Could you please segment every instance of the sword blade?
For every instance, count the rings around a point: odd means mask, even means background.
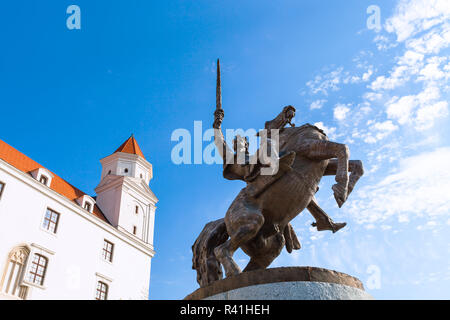
[[[218,58],[217,60],[217,73],[216,92],[216,110],[218,110],[222,109],[222,102],[221,89],[221,85],[220,66],[220,62]]]

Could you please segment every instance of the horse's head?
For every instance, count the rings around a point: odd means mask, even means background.
[[[289,106],[284,107],[282,111],[272,120],[265,123],[265,128],[266,130],[275,129],[283,129],[286,124],[290,124],[293,128],[294,125],[291,122],[295,115],[296,109],[291,105],[287,105]]]

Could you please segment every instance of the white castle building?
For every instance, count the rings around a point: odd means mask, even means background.
[[[148,299],[151,259],[154,255],[153,242],[156,197],[149,187],[149,183],[152,178],[152,165],[146,160],[133,135],[112,154],[100,160],[102,167],[100,183],[95,189],[97,197],[90,197],[52,172],[4,142],[0,141],[0,299]]]

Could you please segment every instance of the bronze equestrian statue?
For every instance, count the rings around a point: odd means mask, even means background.
[[[248,140],[237,135],[233,142],[234,153],[226,143],[221,130],[221,125],[224,115],[221,105],[220,65],[217,61],[216,111],[213,127],[215,131],[215,144],[224,161],[223,175],[228,180],[244,180],[248,185],[241,190],[226,213],[225,218],[210,222],[204,228],[192,247],[193,255],[193,267],[197,272],[197,280],[202,288],[214,281],[222,279],[222,264],[227,277],[240,273],[240,269],[233,259],[234,252],[240,247],[251,259],[243,272],[267,268],[285,246],[289,253],[301,247],[290,221],[306,208],[312,214],[316,221],[313,225],[320,231],[325,230],[337,231],[347,224],[335,223],[318,205],[314,196],[318,189],[318,185],[322,177],[328,175],[335,175],[336,184],[332,186],[333,193],[339,208],[343,205],[358,180],[363,174],[362,162],[358,160],[349,160],[349,150],[347,145],[329,141],[323,130],[309,124],[296,127],[290,123],[295,114],[295,107],[287,106],[274,120],[266,122],[265,129],[271,132],[275,129],[279,136],[275,158],[279,164],[279,169],[271,175],[263,175],[261,171],[268,166],[267,162],[249,163],[251,158],[248,153]],[[270,133],[264,143],[272,144]],[[239,157],[244,160],[240,164]],[[292,126],[286,128],[287,123]]]

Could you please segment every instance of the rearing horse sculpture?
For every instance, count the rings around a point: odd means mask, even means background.
[[[307,208],[315,218],[318,230],[330,230],[335,232],[346,225],[334,223],[316,203],[314,196],[318,189],[318,185],[322,177],[328,175],[335,175],[336,184],[332,187],[337,204],[341,207],[363,173],[362,161],[349,159],[349,150],[346,145],[330,141],[322,130],[310,124],[294,127],[284,128],[295,114],[295,108],[288,106],[273,120],[266,123],[266,129],[279,129],[279,155],[280,169],[273,175],[260,175],[261,166],[254,166],[224,162],[224,177],[231,180],[240,179],[247,182],[247,186],[242,189],[230,206],[224,218],[208,223],[202,231],[193,246],[193,269],[197,269],[197,281],[202,287],[222,278],[222,264],[227,277],[242,272],[233,259],[234,252],[240,247],[251,259],[243,272],[267,268],[285,246],[289,253],[294,249],[300,249],[300,244],[290,223],[297,215]],[[220,69],[218,61],[217,70],[217,88],[215,120],[213,126],[215,130],[215,142],[218,150],[224,159],[226,154],[234,154],[235,160],[239,150],[248,156],[248,144],[246,139],[237,136],[234,141],[235,154],[226,144],[221,131],[221,125],[224,114],[221,105]]]

